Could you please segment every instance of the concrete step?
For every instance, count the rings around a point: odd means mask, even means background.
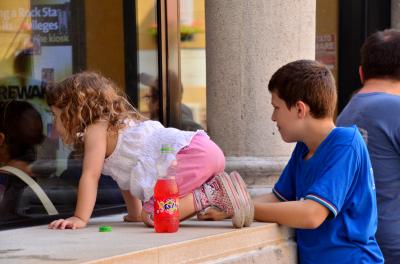
[[[94,263],[98,264],[133,263],[147,264],[212,263],[223,263],[227,264],[240,263],[296,263],[296,246],[293,240],[294,234],[292,230],[275,224],[263,223],[254,223],[251,228],[233,229],[230,221],[206,222],[193,219],[183,222],[178,232],[173,234],[157,234],[150,228],[144,227],[142,223],[121,223],[122,215],[115,215],[107,217],[94,218],[87,228],[78,230],[50,230],[45,226],[41,226],[12,230],[2,231],[0,238],[0,263],[14,264],[23,262],[27,264],[36,263]],[[98,233],[99,226],[104,224],[113,226],[112,232],[106,233]]]

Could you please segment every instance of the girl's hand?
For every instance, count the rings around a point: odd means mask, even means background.
[[[124,216],[123,217],[124,222],[141,222],[142,220],[141,216],[135,216],[128,214]]]
[[[121,190],[124,199],[127,207],[128,214],[123,217],[124,222],[141,222],[141,216],[142,204],[140,200],[133,196],[132,195],[129,190]]]
[[[48,228],[51,229],[73,229],[84,228],[87,224],[87,223],[78,217],[74,216],[66,219],[59,219],[52,222],[48,225]]]

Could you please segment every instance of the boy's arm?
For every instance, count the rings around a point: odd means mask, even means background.
[[[254,202],[280,202],[280,201],[276,196],[276,195],[272,193],[270,193],[260,196],[254,198]]]
[[[280,202],[279,203],[273,202],[265,202],[255,201],[254,205],[255,207],[255,221],[273,222],[288,226],[293,228],[312,229],[318,228],[325,220],[329,214],[329,210],[324,206],[315,201],[306,199],[307,200]]]
[[[107,134],[107,128],[108,124],[105,122],[99,122],[88,126],[85,132],[84,147],[84,154],[82,174],[79,182],[77,204],[74,216],[69,218],[56,220],[49,224],[49,228],[59,229],[72,228],[70,229],[82,228],[86,226],[93,211],[97,195],[98,183],[106,154]]]
[[[142,221],[141,214],[142,209],[142,205],[141,201],[137,198],[131,195],[130,191],[126,190],[121,190],[121,192],[123,196],[127,208],[128,214],[123,217],[124,221],[129,222],[140,222]]]

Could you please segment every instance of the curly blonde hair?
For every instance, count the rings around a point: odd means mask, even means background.
[[[71,142],[78,150],[83,148],[82,134],[88,126],[100,120],[105,120],[109,122],[108,130],[117,131],[124,126],[123,120],[143,121],[144,117],[129,103],[125,94],[113,81],[95,72],[86,71],[80,73],[74,74],[60,82],[49,85],[46,89],[46,100],[48,105],[59,108],[61,111],[60,119],[67,133],[65,142]]]

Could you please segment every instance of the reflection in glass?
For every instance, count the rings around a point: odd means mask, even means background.
[[[159,120],[159,98],[158,83],[158,79],[151,75],[146,73],[141,73],[139,76],[140,83],[148,87],[147,93],[143,97],[144,101],[147,105],[148,113],[148,117],[153,120]],[[175,102],[180,104],[181,118],[181,130],[194,131],[204,128],[194,120],[193,113],[192,109],[182,102],[183,88],[182,82],[180,84],[179,90],[179,95],[177,98],[178,102]]]
[[[158,94],[153,88],[157,86],[158,70],[158,65],[157,26],[157,15],[156,11],[157,1],[154,0],[150,1],[141,1],[136,1],[137,11],[138,51],[138,70],[140,74],[138,79],[139,85],[139,111],[147,117],[155,120],[159,120],[158,113]]]
[[[182,93],[182,119],[184,120],[185,116],[191,116],[193,122],[199,124],[202,128],[206,129],[206,75],[205,52],[205,13],[204,0],[180,0],[181,38],[181,77],[182,85],[181,89]]]
[[[21,171],[30,177],[34,176],[31,165],[37,158],[37,154],[36,145],[40,144],[43,140],[43,131],[42,120],[39,112],[29,103],[25,101],[8,100],[0,102],[0,114],[1,118],[0,125],[0,163],[5,166],[10,166]],[[26,212],[22,211],[23,207],[19,206],[26,184],[12,173],[5,171],[5,167],[0,167],[0,221],[10,221],[25,216]]]
[[[57,172],[65,169],[60,161],[64,159],[68,153],[61,146],[58,138],[52,131],[52,119],[44,99],[46,84],[72,73],[72,49],[70,29],[71,18],[70,7],[70,1],[41,1],[37,0],[21,1],[1,1],[0,6],[0,102],[4,105],[3,128],[2,134],[5,139],[1,147],[5,150],[0,153],[1,165],[8,165],[20,169],[35,180],[48,193],[51,187],[50,178],[57,176]],[[0,206],[4,213],[0,225],[7,223],[11,220],[43,215],[47,214],[37,196],[26,184],[11,173],[5,173],[3,179],[4,186],[3,198],[0,202]],[[35,130],[28,125],[35,121],[41,130],[41,142],[27,141]],[[32,114],[34,110],[39,115],[40,121],[33,114],[29,120],[23,117],[28,112]],[[31,159],[27,160],[25,152],[32,154]],[[32,110],[24,112],[28,105]],[[13,122],[20,122],[24,124],[18,126]],[[9,197],[13,197],[14,202],[10,203]],[[14,135],[19,135],[17,141]]]
[[[0,5],[0,112],[1,121],[0,128],[0,166],[9,165],[22,169],[40,186],[60,213],[69,216],[73,214],[76,202],[76,192],[82,169],[82,156],[75,151],[64,146],[59,136],[54,129],[52,116],[44,99],[46,86],[50,83],[61,80],[75,72],[87,69],[98,71],[115,81],[121,88],[125,86],[124,19],[135,19],[135,17],[124,17],[123,1],[97,1],[89,0],[81,1],[59,0],[1,0]],[[49,223],[48,214],[34,191],[26,184],[10,173],[2,171],[0,175],[0,229],[16,223],[31,224],[33,219],[45,219],[42,223]],[[116,184],[109,176],[101,175],[95,213],[109,208],[124,208],[124,203]],[[37,130],[32,128],[33,124],[40,129],[40,142],[32,139],[31,133],[35,134]],[[149,6],[148,12],[155,14],[154,6]],[[23,112],[29,104],[31,110]],[[157,52],[154,61],[157,62]],[[152,68],[152,73],[158,72]]]

